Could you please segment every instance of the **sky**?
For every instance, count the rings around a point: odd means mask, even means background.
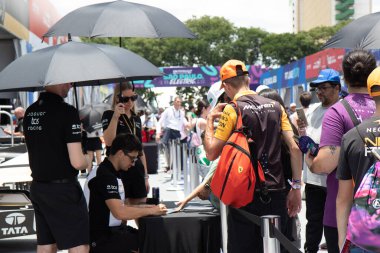
[[[241,27],[259,27],[269,32],[279,33],[292,32],[291,12],[289,0],[236,0],[232,1],[220,0],[129,0],[132,2],[149,5],[160,8],[170,13],[182,21],[188,20],[194,16],[199,17],[206,15],[211,16],[220,16],[225,18],[231,22],[236,26]],[[111,0],[50,0],[57,8],[60,13],[64,15],[73,10],[82,6],[104,2],[108,2]]]
[[[259,27],[266,31],[274,33],[279,33],[292,32],[292,20],[290,4],[291,0],[235,0],[231,1],[223,0],[130,0],[128,1],[154,6],[162,9],[172,14],[182,21],[188,20],[194,16],[199,17],[206,15],[211,16],[221,16],[232,22],[235,26],[242,27]],[[73,10],[82,6],[98,3],[112,1],[110,0],[50,0],[57,8],[60,13],[64,15]],[[373,12],[380,11],[380,0],[372,0]]]

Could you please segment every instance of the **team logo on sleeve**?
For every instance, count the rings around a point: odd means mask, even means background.
[[[106,188],[108,193],[118,193],[118,186],[116,185],[107,185]]]

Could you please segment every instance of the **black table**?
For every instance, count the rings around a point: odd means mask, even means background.
[[[144,217],[139,219],[139,229],[140,253],[220,253],[221,243],[221,236],[220,215],[212,212],[182,212],[169,214],[165,216],[154,216]]]

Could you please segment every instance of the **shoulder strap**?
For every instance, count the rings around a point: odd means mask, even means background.
[[[233,106],[236,112],[237,116],[237,123],[235,128],[236,130],[240,130],[242,127],[243,126],[242,121],[242,117],[240,108],[237,103],[237,101],[231,101],[230,104],[235,106]]]
[[[343,106],[344,106],[350,117],[355,127],[356,126],[360,124],[360,123],[355,114],[352,108],[349,104],[345,99],[342,99],[341,102]]]

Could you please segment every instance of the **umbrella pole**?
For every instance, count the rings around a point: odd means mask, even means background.
[[[123,38],[119,37],[119,46],[121,49],[122,45],[122,39]]]
[[[78,99],[77,95],[77,91],[75,83],[73,83],[74,94],[75,104],[77,109],[79,110]]]

